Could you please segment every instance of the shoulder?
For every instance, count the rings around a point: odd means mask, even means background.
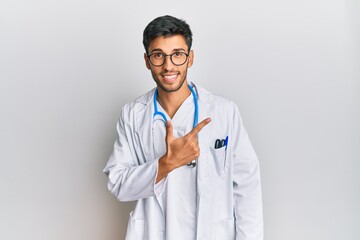
[[[146,93],[138,97],[134,100],[126,103],[122,108],[120,117],[123,121],[130,122],[134,121],[139,115],[140,114],[145,113],[148,108],[150,107],[153,102],[153,97],[155,89],[156,88],[152,89]]]
[[[205,105],[209,106],[210,109],[216,109],[220,108],[227,111],[232,110],[237,110],[237,106],[232,100],[228,98],[218,94],[212,93],[200,86],[196,85],[196,88],[198,92],[198,98],[199,102],[201,102]]]
[[[130,102],[128,102],[122,107],[122,111],[127,113],[131,113],[131,112],[135,113],[147,107],[152,103],[155,89],[156,88],[152,89],[146,93],[138,97],[134,100]]]
[[[212,122],[214,125],[219,124],[220,128],[226,126],[230,129],[242,128],[243,124],[241,115],[239,109],[237,105],[233,100],[223,96],[216,94],[210,92],[206,90],[199,86],[197,87],[199,94],[199,104],[201,101],[201,105],[204,106],[206,111],[212,119]]]

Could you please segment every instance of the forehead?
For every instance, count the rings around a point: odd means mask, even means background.
[[[181,35],[174,35],[170,36],[163,36],[157,37],[150,42],[148,51],[150,52],[154,50],[161,50],[166,53],[167,52],[171,52],[175,49],[183,49],[188,52],[188,48],[186,44],[185,38]]]

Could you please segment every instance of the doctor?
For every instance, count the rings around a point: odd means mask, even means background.
[[[121,201],[137,201],[136,207],[130,214],[126,236],[127,240],[263,240],[263,224],[260,176],[258,160],[242,122],[237,106],[230,100],[211,93],[187,80],[187,70],[193,65],[194,53],[191,49],[192,34],[187,22],[170,16],[163,16],[155,19],[144,29],[143,37],[145,66],[149,69],[156,84],[156,88],[123,106],[117,128],[118,135],[113,151],[104,171],[108,178],[108,189]]]

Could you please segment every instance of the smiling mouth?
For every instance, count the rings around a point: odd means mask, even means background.
[[[175,74],[171,75],[162,75],[162,77],[163,77],[165,81],[170,82],[172,82],[176,80],[178,75],[179,74]]]

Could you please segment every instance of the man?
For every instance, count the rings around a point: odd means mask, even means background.
[[[108,177],[108,189],[121,201],[137,201],[135,209],[131,212],[126,236],[126,240],[146,239],[151,240],[165,239],[170,240],[214,239],[225,240],[263,240],[263,225],[260,174],[258,161],[243,125],[238,109],[232,101],[212,94],[187,80],[187,69],[193,65],[194,53],[191,49],[192,33],[187,23],[171,16],[163,16],[155,19],[145,28],[143,36],[145,66],[150,70],[157,87],[123,107],[117,127],[118,137],[115,143],[113,152],[104,170]]]

